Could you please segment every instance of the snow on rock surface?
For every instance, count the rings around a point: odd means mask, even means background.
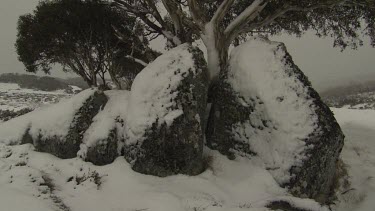
[[[296,75],[287,75],[292,73],[290,67],[285,66],[283,59],[285,53],[282,48],[277,50],[279,43],[274,43],[268,45],[262,41],[255,39],[235,49],[231,55],[229,75],[227,82],[232,86],[234,91],[241,94],[243,98],[241,102],[244,106],[250,106],[255,104],[255,108],[257,112],[251,113],[248,121],[244,124],[251,127],[244,128],[239,124],[234,126],[233,130],[237,133],[241,133],[246,134],[250,137],[249,142],[250,147],[266,164],[268,168],[277,169],[272,172],[281,184],[290,179],[290,177],[287,172],[294,165],[296,160],[302,160],[304,155],[301,154],[306,144],[301,140],[305,138],[316,129],[317,118],[314,110],[313,99],[309,98],[308,88],[303,83],[299,81]],[[260,127],[265,127],[262,131]]]
[[[129,101],[130,92],[124,90],[105,91],[105,95],[108,97],[108,101],[103,109],[93,118],[93,122],[85,133],[78,155],[85,160],[92,162],[97,165],[102,165],[110,163],[121,154],[121,149],[124,144],[123,141],[125,140],[124,133],[124,120],[128,111],[127,108]]]
[[[189,74],[198,74],[199,70],[193,69],[194,65],[194,61],[188,48],[191,46],[185,44],[169,51],[158,58],[139,73],[135,79],[131,88],[131,92],[129,104],[129,112],[126,119],[129,124],[130,131],[134,138],[128,141],[128,143],[139,141],[139,137],[143,137],[146,131],[151,125],[157,121],[161,124],[166,123],[169,127],[173,122],[173,120],[183,114],[182,108],[176,107],[176,102],[172,101],[178,96],[177,88],[181,85],[181,81]]]
[[[33,143],[38,150],[48,152],[63,158],[74,157],[79,149],[72,149],[73,146],[79,146],[79,142],[82,137],[80,133],[86,130],[91,122],[91,118],[96,115],[101,106],[105,104],[106,99],[103,99],[103,94],[98,93],[96,89],[88,89],[78,94],[70,99],[64,100],[57,104],[42,108],[22,116],[0,124],[0,142],[11,145],[25,143]]]
[[[148,174],[163,176],[179,173],[194,174],[200,173],[203,167],[202,157],[203,139],[203,132],[201,122],[205,110],[208,85],[207,66],[202,53],[198,48],[193,47],[188,44],[184,44],[167,52],[159,57],[138,74],[132,85],[127,114],[125,120],[128,138],[126,145],[125,156],[133,165],[134,170]]]
[[[280,43],[268,41],[264,38],[256,37],[234,49],[231,54],[228,71],[222,75],[215,91],[215,102],[212,109],[207,138],[209,146],[231,157],[239,155],[259,158],[263,164],[265,169],[269,170],[279,184],[283,186],[289,186],[291,192],[299,196],[315,198],[320,201],[324,201],[330,189],[332,178],[335,172],[335,165],[343,144],[343,135],[331,112],[328,107],[324,105],[306,77],[293,62],[284,45]]]
[[[35,111],[22,116],[4,123],[0,124],[0,142],[7,144],[19,144],[22,142],[22,138],[25,134],[28,129],[30,134],[33,138],[37,138],[40,133],[43,137],[60,136],[66,136],[69,129],[70,125],[73,120],[75,114],[86,100],[96,91],[94,90],[85,90],[71,99],[63,100],[59,104],[51,105],[37,109]]]
[[[293,205],[301,210],[318,211],[329,211],[328,207],[322,207],[312,200],[293,197],[277,183],[271,173],[260,166],[256,159],[248,159],[239,156],[234,160],[230,160],[215,151],[207,150],[206,154],[211,157],[212,161],[206,171],[194,177],[181,175],[177,175],[164,178],[145,175],[134,172],[124,158],[118,158],[111,164],[104,166],[96,166],[76,158],[62,160],[46,153],[36,152],[31,145],[9,146],[0,143],[0,210],[13,211],[25,210],[30,211],[64,210],[77,211],[89,211],[104,210],[127,211],[144,210],[163,211],[269,211],[266,205],[273,202],[283,201]],[[375,139],[375,111],[339,109],[334,109],[335,116],[341,125],[347,137],[341,158],[344,162],[348,172],[349,182],[349,187],[342,187],[336,192],[340,201],[335,201],[336,205],[329,207],[333,211],[373,211],[375,190]]]

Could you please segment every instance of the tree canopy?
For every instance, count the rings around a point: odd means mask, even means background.
[[[34,72],[41,70],[48,73],[53,64],[61,64],[66,71],[72,71],[83,77],[89,85],[97,85],[97,75],[105,82],[104,76],[107,72],[118,87],[122,86],[119,78],[124,78],[129,88],[129,83],[140,70],[159,55],[148,47],[150,41],[160,36],[164,36],[167,40],[167,47],[171,47],[201,39],[207,48],[208,63],[211,80],[217,78],[220,72],[226,69],[228,57],[228,50],[230,45],[237,45],[248,37],[256,34],[271,35],[285,33],[301,36],[306,30],[315,31],[317,36],[330,36],[334,38],[334,45],[343,49],[348,47],[355,48],[363,44],[362,38],[368,36],[371,41],[371,45],[375,47],[375,3],[371,0],[114,0],[115,8],[105,0],[49,0],[40,2],[33,14],[28,14],[20,17],[18,25],[18,37],[16,45],[19,58],[25,65],[27,71]]]
[[[98,86],[97,75],[105,82],[105,75],[108,71],[114,82],[120,85],[117,76],[121,72],[126,71],[126,64],[134,62],[144,66],[150,58],[145,56],[145,52],[149,50],[147,39],[142,39],[143,33],[142,25],[133,17],[128,16],[125,12],[109,5],[107,1],[97,0],[50,0],[52,1],[41,1],[33,13],[21,16],[18,23],[18,34],[16,44],[17,52],[19,56],[19,60],[23,62],[28,72],[36,72],[39,70],[49,73],[54,64],[58,64],[62,65],[65,71],[71,71],[81,76],[90,86]],[[123,58],[128,58],[125,62]]]
[[[212,79],[216,77],[221,70],[225,69],[229,45],[237,43],[250,35],[259,34],[274,35],[282,32],[300,36],[304,31],[311,30],[315,31],[317,36],[332,36],[334,40],[334,45],[343,48],[349,47],[356,48],[363,44],[362,35],[370,37],[372,46],[375,46],[375,3],[371,0],[114,0],[118,6],[133,16],[141,20],[148,26],[147,28],[152,34],[163,35],[168,41],[174,45],[195,40],[201,38],[207,48],[209,67]],[[162,16],[161,9],[157,6],[163,6],[168,13],[166,17]]]

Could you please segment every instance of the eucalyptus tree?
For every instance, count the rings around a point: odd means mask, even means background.
[[[165,37],[170,45],[175,46],[185,42],[192,42],[198,39],[202,40],[207,49],[209,71],[211,80],[216,78],[221,71],[225,70],[228,59],[228,50],[231,44],[237,44],[249,36],[257,34],[273,35],[281,33],[293,34],[299,36],[308,30],[314,30],[317,36],[333,36],[335,46],[343,48],[349,47],[356,48],[363,44],[362,35],[368,36],[371,41],[371,45],[375,47],[375,3],[371,0],[114,0],[117,5],[133,16],[143,21],[152,37],[161,35]]]
[[[106,84],[106,75],[109,74],[117,86],[121,89],[121,84],[118,76],[128,71],[127,66],[134,62],[143,66],[147,65],[148,59],[143,52],[149,51],[147,39],[143,39],[143,27],[141,23],[137,22],[135,18],[128,15],[122,10],[111,6],[107,1],[99,0],[50,0],[40,2],[32,14],[27,14],[20,17],[18,23],[18,32],[16,44],[16,49],[19,56],[19,60],[24,64],[27,72],[36,72],[39,70],[49,73],[54,64],[59,64],[63,66],[63,70],[73,72],[80,76],[86,81],[89,86],[96,86],[99,84],[98,79],[102,80],[102,84]],[[123,62],[123,58],[127,58],[126,62]]]

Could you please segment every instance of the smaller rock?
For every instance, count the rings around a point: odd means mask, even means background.
[[[93,118],[92,123],[85,133],[77,155],[83,159],[83,160],[91,162],[96,165],[104,165],[112,163],[121,153],[126,133],[124,133],[125,127],[125,122],[124,120],[127,113],[127,105],[129,102],[129,91],[121,90],[111,90],[103,92],[108,97],[108,101],[102,110]]]
[[[111,130],[107,138],[103,140],[98,141],[96,145],[88,148],[85,157],[85,161],[91,162],[96,165],[106,165],[111,163],[119,156],[118,149],[118,140],[117,131],[118,130],[115,129]]]
[[[311,209],[307,210],[308,209],[299,208],[286,201],[274,201],[270,203],[266,206],[271,210],[284,211],[312,211]]]
[[[82,106],[74,116],[74,118],[66,137],[53,136],[51,137],[45,138],[40,135],[38,138],[34,140],[34,145],[37,150],[43,152],[47,152],[52,154],[58,157],[63,159],[72,158],[76,157],[79,147],[82,142],[83,134],[89,127],[94,117],[107,102],[107,98],[103,92],[97,91],[86,100]]]

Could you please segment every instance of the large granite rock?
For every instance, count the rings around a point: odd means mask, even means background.
[[[64,159],[76,157],[83,139],[83,135],[92,123],[92,120],[102,107],[104,107],[107,101],[107,98],[102,91],[96,91],[86,100],[75,114],[73,120],[70,125],[69,129],[66,136],[56,135],[50,133],[47,137],[42,132],[38,135],[33,137],[33,142],[36,150],[49,153]],[[50,122],[50,124],[55,124],[55,122]],[[43,127],[39,130],[43,131]],[[54,121],[59,121],[59,118]]]
[[[330,109],[323,103],[318,94],[312,87],[306,76],[302,72],[294,63],[283,43],[271,42],[263,38],[255,38],[233,50],[230,60],[230,64],[227,71],[223,71],[218,82],[214,85],[214,100],[210,115],[206,136],[208,146],[219,151],[234,160],[235,156],[246,156],[252,158],[259,158],[281,186],[288,188],[294,196],[312,198],[320,202],[325,202],[329,193],[336,168],[336,164],[344,143],[344,136]]]
[[[127,133],[129,137],[125,144],[125,158],[131,163],[134,170],[141,173],[155,175],[161,177],[180,173],[184,174],[193,175],[200,174],[203,170],[203,160],[202,156],[204,135],[203,134],[203,119],[206,106],[206,100],[208,85],[207,67],[202,52],[197,48],[184,44],[164,54],[158,58],[141,72],[136,78],[132,86],[130,102],[126,122],[128,129]]]

